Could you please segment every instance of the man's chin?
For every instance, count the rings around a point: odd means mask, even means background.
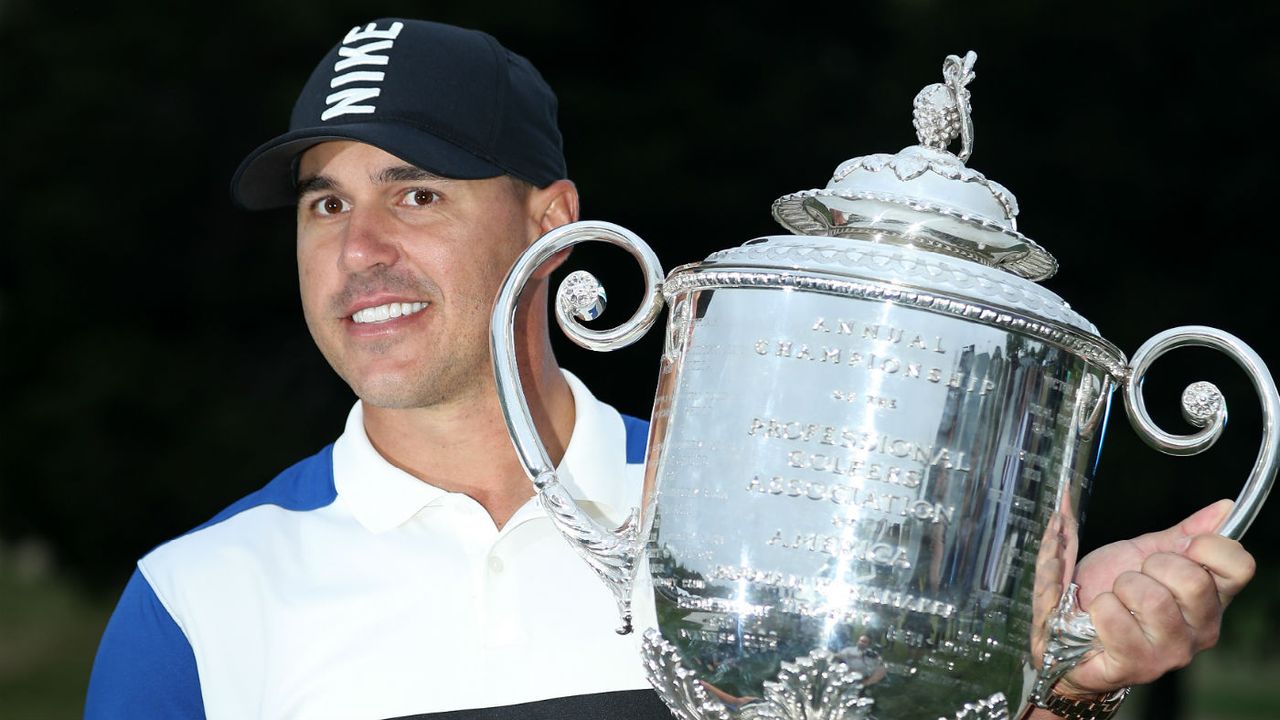
[[[389,380],[385,378],[380,378],[376,381],[363,382],[358,385],[352,384],[352,390],[366,406],[384,409],[408,409],[433,405],[431,394],[423,391],[402,380]]]
[[[399,375],[380,375],[375,378],[367,378],[358,384],[348,382],[356,395],[368,406],[383,409],[408,409],[438,407],[456,400],[462,393],[463,384],[457,380],[445,380],[441,374],[433,374],[427,379],[406,377]]]

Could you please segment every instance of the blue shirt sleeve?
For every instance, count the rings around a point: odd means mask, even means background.
[[[622,414],[626,435],[626,463],[631,464],[644,463],[647,447],[649,421]]]
[[[85,720],[114,720],[126,718],[204,719],[205,715],[194,654],[187,639],[140,571],[135,569],[107,626],[100,644],[90,679],[85,708]]]

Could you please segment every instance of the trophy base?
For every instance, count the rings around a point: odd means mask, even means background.
[[[648,629],[643,640],[645,666],[648,678],[665,704],[679,720],[908,720],[895,718],[878,718],[873,714],[874,700],[865,696],[865,678],[828,650],[820,649],[789,662],[783,661],[776,677],[763,683],[763,698],[729,696],[703,680],[685,665],[678,649],[666,640],[654,629]],[[996,693],[985,699],[967,703],[951,715],[955,720],[1009,720],[1008,703],[1003,693]]]

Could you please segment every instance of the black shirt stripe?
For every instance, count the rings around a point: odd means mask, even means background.
[[[653,690],[631,690],[559,698],[507,706],[405,716],[388,720],[672,720],[672,715]]]

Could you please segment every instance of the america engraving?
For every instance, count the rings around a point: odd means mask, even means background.
[[[877,566],[889,567],[902,570],[909,570],[913,566],[908,549],[895,544],[848,538],[818,533],[785,533],[779,528],[765,544],[770,547],[826,554],[836,557],[847,563],[865,562]]]

